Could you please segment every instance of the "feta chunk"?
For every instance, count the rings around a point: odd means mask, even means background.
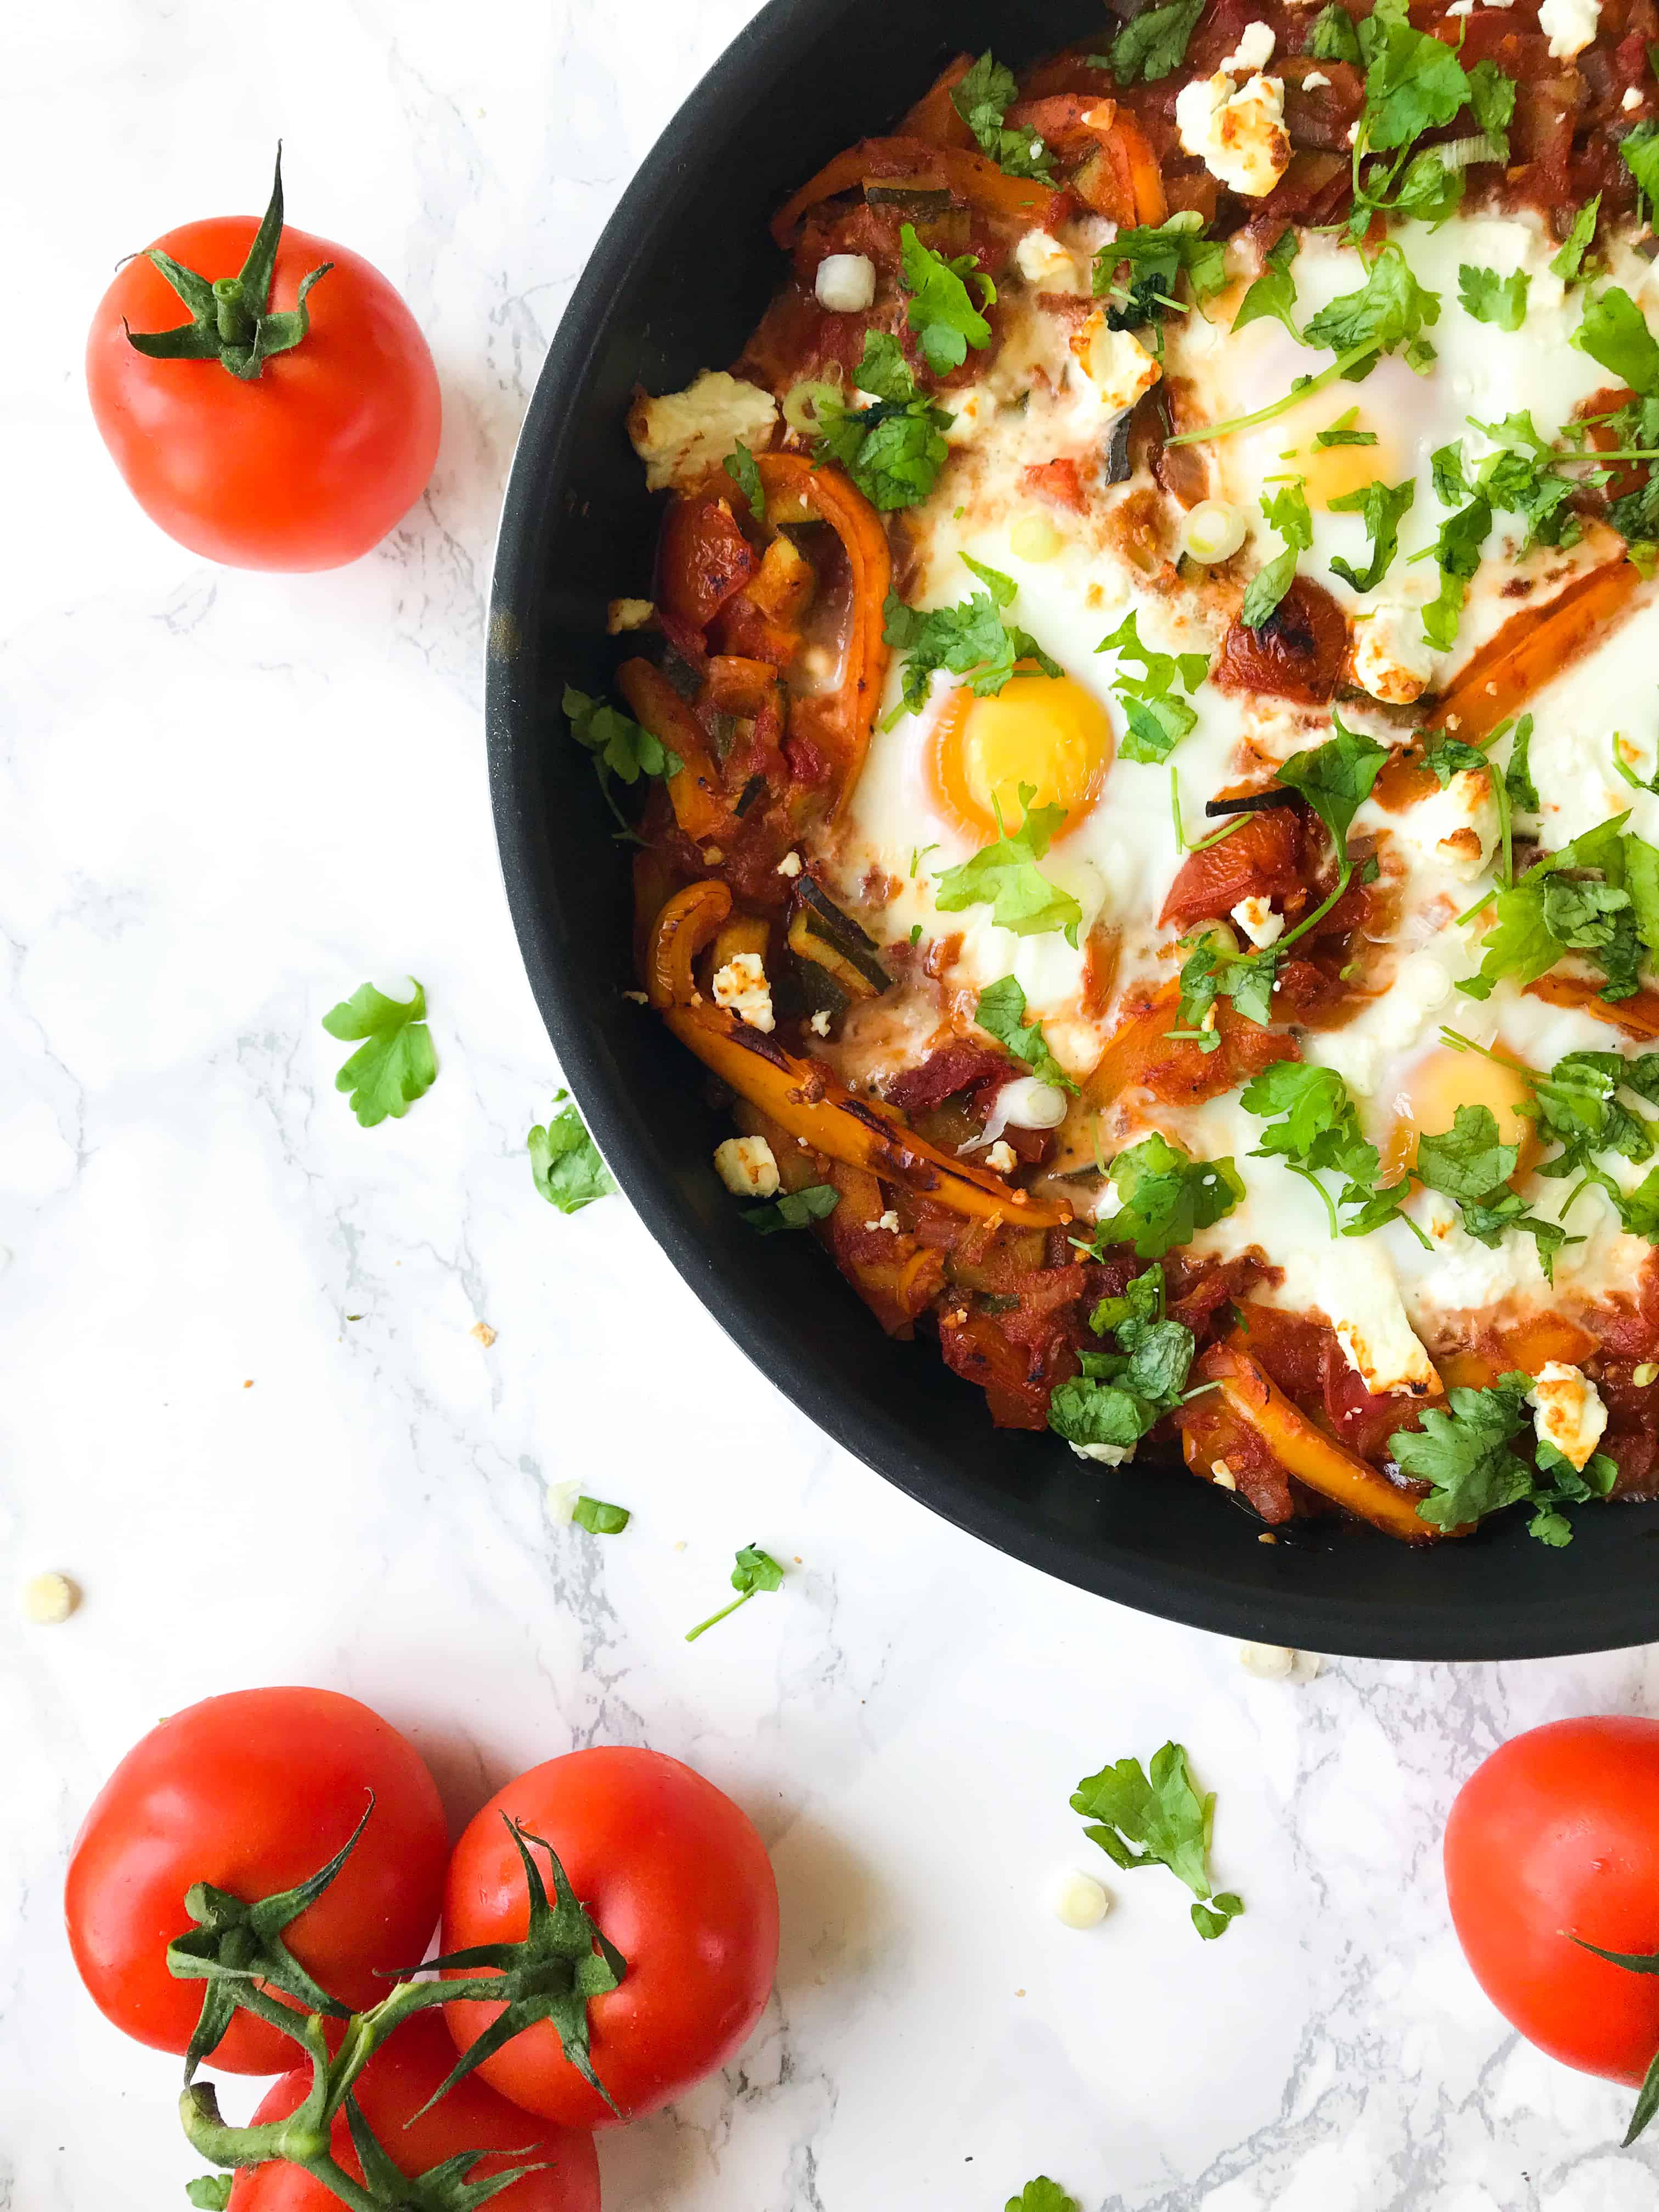
[[[1177,95],[1176,118],[1182,149],[1202,159],[1209,172],[1231,190],[1244,197],[1262,198],[1273,191],[1290,165],[1291,146],[1283,122],[1283,81],[1253,74],[1238,88],[1224,69],[1208,78],[1192,80]]]
[[[1048,232],[1039,228],[1024,234],[1015,249],[1015,262],[1020,276],[1030,284],[1048,290],[1073,290],[1078,288],[1079,275],[1077,263],[1069,249]]]
[[[1333,1327],[1346,1358],[1373,1395],[1401,1391],[1420,1396],[1439,1394],[1440,1381],[1425,1350],[1412,1329],[1397,1291],[1384,1295],[1379,1285],[1376,1295],[1364,1301],[1358,1312],[1334,1316]]]
[[[777,405],[770,394],[723,371],[705,371],[684,392],[637,399],[628,416],[629,436],[646,469],[647,489],[694,488],[742,441],[752,450],[766,447],[777,419]]]
[[[1000,1139],[990,1146],[985,1155],[984,1164],[996,1173],[1005,1175],[1012,1172],[1018,1164],[1018,1156],[1012,1146],[1004,1140]]]
[[[829,1038],[831,1024],[831,1016],[828,1010],[819,1010],[810,1018],[809,1027],[813,1034],[821,1038]]]
[[[1332,82],[1322,71],[1316,70],[1304,74],[1301,80],[1301,88],[1305,91],[1329,87]]]
[[[1097,308],[1072,338],[1071,347],[1103,406],[1114,416],[1126,410],[1158,381],[1162,373],[1158,363],[1128,331],[1113,331],[1109,327],[1105,311]]]
[[[775,1158],[766,1138],[755,1134],[726,1139],[715,1148],[713,1163],[726,1188],[735,1196],[763,1200],[775,1196],[781,1184]]]
[[[1246,26],[1233,52],[1219,64],[1221,70],[1236,76],[1247,76],[1261,72],[1273,57],[1275,46],[1275,34],[1267,22],[1256,21]]]
[[[1621,110],[1626,112],[1632,112],[1642,105],[1643,98],[1641,91],[1637,87],[1629,87],[1626,91],[1621,100]]]
[[[1252,1642],[1241,1644],[1240,1661],[1246,1672],[1260,1680],[1289,1680],[1295,1668],[1297,1656],[1295,1649]]]
[[[790,878],[797,878],[801,872],[802,864],[798,853],[792,851],[786,854],[777,865],[775,872],[780,876]]]
[[[1576,1470],[1581,1472],[1594,1453],[1607,1425],[1607,1410],[1595,1384],[1575,1365],[1552,1360],[1545,1364],[1534,1381],[1530,1395],[1534,1407],[1534,1429],[1540,1443],[1548,1443],[1563,1455]]]
[[[1260,949],[1274,944],[1284,932],[1284,917],[1274,911],[1268,898],[1252,894],[1231,908],[1231,918],[1253,945]]]
[[[889,1209],[878,1217],[865,1223],[866,1229],[871,1231],[884,1231],[898,1234],[901,1226],[899,1218],[896,1211]]]
[[[1550,57],[1559,59],[1570,59],[1590,45],[1596,34],[1601,10],[1599,0],[1541,0],[1538,17],[1539,28],[1550,39]]]
[[[997,404],[994,395],[985,386],[971,386],[963,391],[951,392],[949,396],[952,418],[942,433],[948,446],[963,446],[970,442],[994,414]]]
[[[655,617],[655,605],[649,599],[638,598],[618,598],[609,601],[607,611],[607,633],[612,635],[626,634],[645,628]]]
[[[1075,1455],[1082,1459],[1109,1467],[1121,1466],[1132,1461],[1135,1457],[1136,1445],[1119,1446],[1109,1443],[1080,1444],[1073,1442],[1069,1446]]]
[[[775,1026],[769,986],[760,954],[739,953],[715,972],[712,981],[716,1005],[736,1014],[740,1020],[764,1033],[770,1033]]]
[[[1432,651],[1422,637],[1418,611],[1395,602],[1384,602],[1357,617],[1353,627],[1352,658],[1354,679],[1372,698],[1389,704],[1412,704],[1426,690],[1435,669]]]
[[[815,279],[815,294],[820,305],[833,313],[858,313],[866,311],[873,305],[876,289],[876,273],[873,260],[860,253],[837,253],[826,256],[818,264]]]

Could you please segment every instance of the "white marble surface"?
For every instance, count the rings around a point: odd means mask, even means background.
[[[9,516],[0,554],[0,918],[6,957],[0,1054],[0,2208],[8,2212],[176,2206],[193,2161],[175,2130],[170,2063],[121,2043],[71,1978],[57,1904],[66,1844],[103,1773],[158,1715],[220,1687],[301,1678],[351,1690],[407,1728],[435,1765],[457,1820],[517,1767],[580,1743],[645,1740],[692,1759],[750,1808],[775,1850],[787,1925],[778,1998],[738,2069],[604,2149],[610,2212],[991,2212],[1038,2170],[1064,2179],[1089,2212],[1639,2212],[1659,2206],[1659,2149],[1619,2154],[1624,2095],[1553,2067],[1509,2036],[1467,1977],[1443,1918],[1437,1836],[1455,1781],[1501,1735],[1559,1713],[1651,1706],[1659,1682],[1644,1654],[1494,1668],[1334,1663],[1309,1687],[1249,1680],[1229,1644],[1134,1616],[1048,1582],[942,1528],[814,1434],[716,1333],[619,1199],[565,1222],[533,1195],[523,1145],[556,1079],[509,933],[490,840],[481,729],[482,599],[503,473],[532,377],[589,242],[655,131],[750,9],[748,0],[295,0],[277,10],[199,0],[76,0],[7,16],[0,169],[14,306],[0,364]],[[293,581],[212,570],[159,537],[124,495],[86,415],[80,331],[116,255],[188,216],[258,204],[280,131],[295,221],[362,249],[399,283],[432,337],[444,383],[447,433],[430,495],[386,546],[347,573]],[[1200,1945],[1170,1877],[1113,1878],[1118,1909],[1087,1936],[1049,1917],[1051,1879],[1094,1856],[1066,1802],[1078,1776],[1176,1734],[1220,1797],[1217,1864],[1249,1911],[1220,1944]],[[367,975],[392,968],[425,981],[443,1073],[405,1122],[362,1132],[336,1094],[321,1012]],[[717,1601],[735,1545],[754,1537],[801,1565],[787,1586],[689,1650],[679,1632]],[[545,1522],[544,1483],[572,1474],[636,1511],[626,1537],[602,1544]],[[66,1627],[25,1628],[15,1590],[42,1568],[74,1575],[86,1601]]]

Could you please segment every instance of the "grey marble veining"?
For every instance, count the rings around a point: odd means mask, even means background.
[[[1300,1686],[1250,1680],[1232,1647],[1060,1589],[939,1525],[823,1440],[772,1393],[696,1305],[620,1200],[564,1222],[534,1196],[523,1149],[557,1081],[509,933],[489,834],[480,715],[483,590],[506,463],[550,331],[617,192],[696,75],[753,12],[749,1],[294,0],[280,12],[195,0],[77,0],[6,24],[0,214],[24,266],[0,372],[9,492],[0,620],[0,1555],[8,1586],[55,1566],[82,1584],[82,1612],[51,1632],[0,1606],[0,2212],[176,2205],[195,2166],[173,2118],[173,2068],[107,2029],[70,1974],[57,1901],[65,1846],[104,1772],[156,1717],[213,1689],[292,1678],[330,1681],[375,1704],[422,1744],[458,1821],[514,1769],[581,1743],[647,1741],[691,1759],[750,1808],[775,1855],[787,1931],[776,1998],[731,2074],[603,2148],[610,2212],[992,2212],[1039,2170],[1064,2180],[1089,2212],[1652,2212],[1657,2153],[1619,2153],[1625,2094],[1552,2066],[1509,2034],[1467,1977],[1443,1913],[1437,1835],[1455,1783],[1504,1735],[1558,1713],[1653,1708],[1652,1654],[1486,1668],[1335,1663]],[[126,498],[90,428],[80,376],[81,324],[118,254],[188,216],[258,205],[280,132],[293,222],[356,245],[399,283],[432,337],[445,387],[446,438],[431,490],[386,546],[343,574],[287,580],[212,570],[159,537]],[[1115,1911],[1085,1936],[1051,1917],[1051,1881],[1095,1857],[1066,1801],[1081,1773],[1178,1735],[1220,1800],[1216,1864],[1249,1911],[1221,1943],[1199,1944],[1170,1878],[1109,1875]],[[406,968],[426,983],[443,1073],[406,1121],[363,1133],[337,1094],[321,1012],[367,975]],[[681,1632],[717,1602],[736,1545],[756,1538],[795,1565],[787,1586],[690,1649]],[[625,1538],[601,1543],[547,1521],[545,1485],[571,1477],[635,1509]]]

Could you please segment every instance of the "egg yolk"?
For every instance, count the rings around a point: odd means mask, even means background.
[[[1111,720],[1099,701],[1073,679],[1018,672],[995,697],[976,698],[965,685],[951,693],[936,718],[927,761],[930,781],[942,811],[963,833],[986,842],[998,836],[997,808],[1006,830],[1017,830],[1024,817],[1018,794],[1022,785],[1034,787],[1036,805],[1058,805],[1066,810],[1069,830],[1091,808],[1114,753]]]
[[[1328,510],[1336,500],[1364,489],[1375,479],[1395,483],[1415,465],[1404,462],[1388,428],[1357,409],[1351,386],[1339,386],[1335,392],[1320,392],[1267,428],[1276,453],[1290,453],[1292,458],[1277,462],[1277,466],[1302,475],[1310,507]],[[1316,435],[1340,423],[1351,433],[1374,434],[1376,443],[1318,445]]]
[[[1500,1142],[1518,1146],[1517,1174],[1528,1170],[1541,1151],[1533,1121],[1519,1110],[1533,1094],[1528,1079],[1514,1069],[1477,1054],[1437,1046],[1408,1069],[1404,1085],[1394,1098],[1389,1127],[1379,1143],[1381,1179],[1385,1184],[1398,1181],[1415,1162],[1419,1133],[1439,1133],[1452,1128],[1459,1105],[1486,1106],[1495,1116]]]

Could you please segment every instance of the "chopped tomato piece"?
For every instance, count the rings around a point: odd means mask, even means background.
[[[1236,621],[1224,638],[1215,680],[1227,688],[1267,693],[1306,704],[1328,704],[1337,690],[1347,645],[1347,620],[1333,596],[1318,583],[1299,575],[1259,630]]]
[[[1023,482],[1027,490],[1060,507],[1080,514],[1086,510],[1086,499],[1079,463],[1073,458],[1060,458],[1025,469]]]
[[[748,581],[759,563],[724,498],[707,496],[675,501],[665,521],[659,559],[658,596],[667,613],[698,630],[703,629],[725,605]]]
[[[1187,931],[1203,920],[1222,920],[1247,896],[1286,899],[1304,889],[1304,819],[1300,808],[1288,806],[1263,810],[1247,817],[1242,826],[1218,843],[1189,854],[1176,877],[1160,916],[1160,925]]]

